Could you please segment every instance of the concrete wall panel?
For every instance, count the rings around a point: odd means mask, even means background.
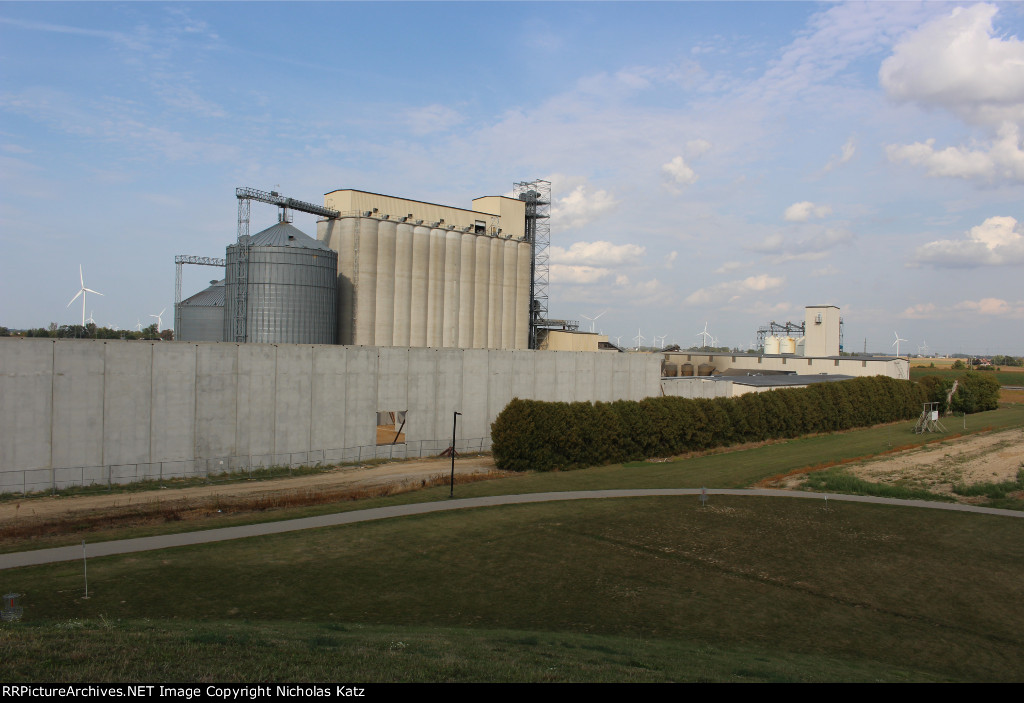
[[[237,365],[238,369],[236,449],[239,455],[271,455],[275,450],[274,442],[276,434],[276,389],[277,357],[275,345],[259,345],[248,344],[237,347]],[[225,424],[225,432],[229,429]]]
[[[463,395],[463,367],[462,358],[463,354],[461,350],[441,350],[437,353],[434,413],[435,417],[433,438],[451,437],[453,413],[457,411],[462,412],[461,402]],[[457,423],[457,438],[467,437],[463,433],[464,427],[463,423]]]
[[[595,386],[595,369],[597,358],[603,354],[580,352],[574,354],[575,363],[574,376],[572,383],[576,400],[591,402],[596,401]]]
[[[93,341],[69,341],[51,345],[53,355],[53,412],[52,467],[100,466],[104,464],[103,456],[104,418],[104,343]]]
[[[512,396],[523,399],[539,399],[536,390],[538,382],[536,368],[537,361],[540,357],[536,351],[517,351],[512,354],[513,367],[512,388]]]
[[[248,382],[248,377],[239,375],[238,358],[241,348],[251,349],[262,348],[262,345],[245,345],[241,347],[235,344],[197,344],[196,348],[195,427],[195,455],[205,457],[224,457],[240,453],[236,444],[236,418],[239,413],[239,384]]]
[[[408,442],[418,442],[425,439],[433,439],[435,426],[435,406],[437,355],[437,350],[428,348],[410,350],[409,359],[408,396],[406,436]],[[402,409],[400,408],[384,408],[388,409]]]
[[[177,344],[163,344],[153,346],[153,430],[150,450],[151,460],[161,462],[191,460],[195,454],[195,380],[197,347],[193,345]]]
[[[0,445],[0,471],[16,468],[50,467],[51,445],[54,348],[55,342],[49,339],[2,339],[0,343]]]
[[[312,415],[311,443],[314,448],[325,449],[339,449],[347,446],[344,438],[345,424],[346,371],[345,347],[327,346],[315,346],[313,350]]]
[[[408,393],[409,379],[409,359],[411,351],[409,348],[383,347],[378,349],[377,404],[376,411],[403,411],[408,409],[409,405]]]
[[[609,402],[615,399],[613,392],[614,369],[619,360],[624,355],[616,353],[597,353],[593,358],[594,371],[593,390],[594,396],[593,400]]]
[[[566,402],[572,402],[576,401],[575,382],[575,375],[576,361],[579,356],[586,354],[585,352],[553,352],[555,364],[555,400]]]
[[[488,381],[487,385],[488,401],[488,416],[492,422],[512,398],[514,361],[516,351],[488,350]]]
[[[104,436],[104,461],[108,464],[135,464],[150,461],[152,393],[154,381],[152,371],[153,343],[136,343],[129,344],[104,344],[105,351]]]
[[[346,351],[346,395],[344,399],[346,416],[345,425],[345,439],[348,446],[374,445],[376,441],[376,413],[380,408],[376,407],[378,349],[374,347],[348,347]]]
[[[492,417],[488,415],[488,351],[474,349],[462,351],[463,375],[461,421],[463,428],[463,436],[467,438],[479,438],[489,436]]]
[[[300,345],[275,345],[276,351],[275,428],[275,441],[273,452],[277,454],[309,451],[310,447],[310,437],[312,413],[312,346]]]

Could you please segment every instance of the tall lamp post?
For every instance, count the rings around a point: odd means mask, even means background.
[[[453,432],[451,450],[451,467],[450,490],[450,497],[453,497],[454,493],[454,468],[456,452],[455,448],[456,436],[457,417],[462,414],[459,412],[454,412],[453,419]]]

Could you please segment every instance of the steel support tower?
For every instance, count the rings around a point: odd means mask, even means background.
[[[549,286],[549,267],[551,182],[539,179],[534,181],[514,183],[514,197],[524,202],[526,207],[525,218],[525,233],[532,252],[531,271],[530,316],[529,349],[537,349],[539,342],[538,329],[550,327],[553,321],[548,320]]]

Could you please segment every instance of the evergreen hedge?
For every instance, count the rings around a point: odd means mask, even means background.
[[[917,417],[926,398],[925,390],[913,382],[877,376],[832,383],[818,383],[807,387],[746,394],[735,398],[693,399],[674,397],[653,397],[641,401],[587,402],[568,403],[513,399],[491,426],[492,450],[498,469],[516,471],[569,469],[661,457],[739,443],[830,432]]]

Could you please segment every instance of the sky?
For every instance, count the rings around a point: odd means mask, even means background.
[[[89,293],[86,314],[99,324],[127,328],[173,320],[175,254],[221,257],[236,237],[236,186],[253,187],[320,204],[325,192],[350,188],[467,208],[476,196],[510,194],[514,181],[552,181],[550,317],[577,319],[620,342],[699,344],[705,325],[720,345],[747,349],[767,322],[803,321],[805,305],[837,305],[844,319],[844,350],[892,353],[897,332],[902,352],[1024,355],[1024,3],[637,2],[0,3],[0,326],[22,328],[81,322],[79,266]],[[183,291],[188,297],[219,275],[214,268],[185,266]],[[276,207],[253,203],[252,233],[276,222]],[[296,213],[294,225],[315,237],[315,216]]]

